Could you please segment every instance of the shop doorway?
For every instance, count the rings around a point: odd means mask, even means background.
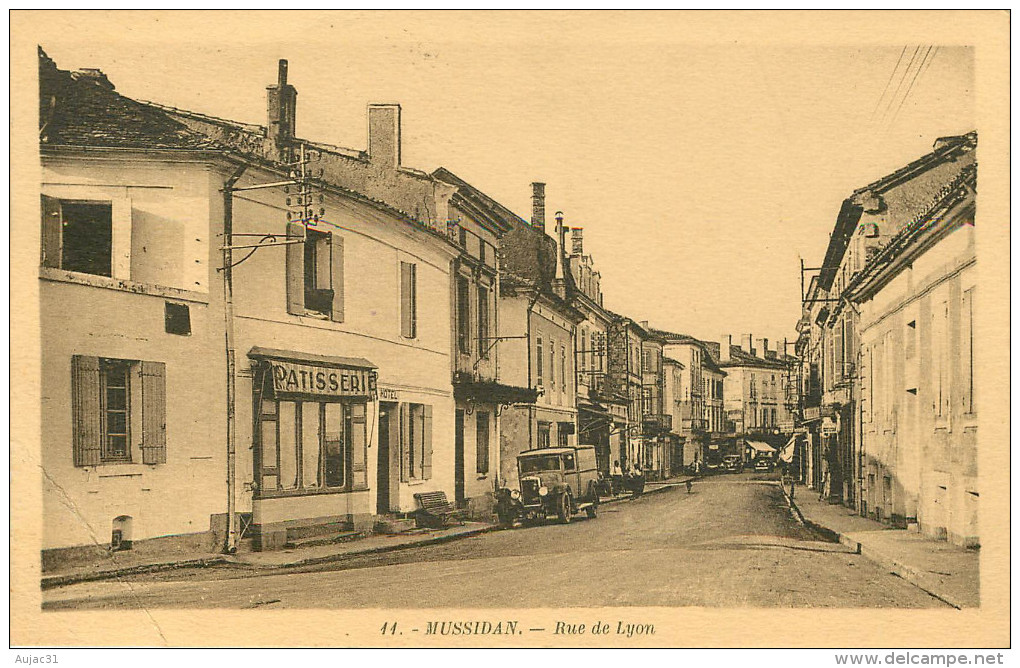
[[[455,502],[458,507],[462,506],[465,501],[465,482],[464,459],[464,420],[465,412],[459,409],[455,411]]]
[[[380,402],[379,406],[377,480],[377,505],[376,512],[381,515],[399,511],[399,449],[396,439],[398,432],[395,421],[398,416],[398,404],[394,402]]]

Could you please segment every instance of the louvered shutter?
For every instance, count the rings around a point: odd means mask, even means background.
[[[304,306],[304,244],[291,243],[286,246],[286,275],[287,309],[288,313],[299,315],[303,315],[305,311]],[[303,225],[299,223],[289,223],[287,227],[287,241],[305,240],[305,230]]]
[[[352,464],[352,484],[355,490],[367,488],[367,467],[366,462],[367,458],[366,445],[366,404],[351,404],[351,417],[350,424]]]
[[[61,264],[61,252],[62,224],[59,200],[45,195],[41,195],[41,210],[42,214],[41,225],[41,266],[59,268]]]
[[[166,462],[166,408],[165,363],[144,361],[141,363],[142,399],[142,434],[141,451],[143,464],[161,464]]]
[[[331,319],[337,322],[343,322],[344,318],[344,239],[335,232],[331,234],[331,244],[332,284],[333,295]]]
[[[400,276],[401,304],[401,335],[406,338],[413,338],[412,310],[412,265],[405,262],[400,262],[400,268],[401,272]]]
[[[72,359],[72,410],[73,456],[75,466],[94,466],[101,463],[102,440],[101,387],[99,357],[75,356]]]
[[[424,409],[422,449],[422,472],[421,479],[426,480],[431,478],[432,474],[432,405],[424,405]]]
[[[400,480],[406,483],[409,479],[408,452],[408,445],[410,441],[410,416],[409,405],[406,403],[401,403],[399,407],[400,439],[399,445],[400,475]]]

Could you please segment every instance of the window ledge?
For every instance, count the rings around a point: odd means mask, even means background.
[[[208,304],[209,300],[208,294],[200,292],[170,287],[138,283],[133,281],[87,274],[48,267],[39,267],[39,278],[43,280],[80,285],[84,286],[159,297],[199,303]]]
[[[488,478],[488,474],[478,474],[476,478],[478,480],[485,480]]]

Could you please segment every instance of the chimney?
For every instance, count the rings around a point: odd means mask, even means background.
[[[752,334],[742,334],[741,337],[741,342],[740,346],[743,351],[748,354],[753,354],[752,343]]]
[[[556,294],[561,298],[566,299],[566,284],[565,277],[566,269],[565,264],[566,260],[565,241],[565,228],[563,224],[563,212],[557,211],[555,215],[556,224],[554,229],[555,251],[555,272],[553,284],[553,288]]]
[[[280,148],[286,145],[287,141],[294,137],[296,121],[296,100],[297,92],[295,88],[287,83],[288,61],[281,58],[278,69],[278,85],[267,87],[267,137],[275,142],[276,147]]]
[[[758,357],[763,359],[766,358],[768,349],[768,338],[759,338],[758,339],[754,339],[755,343],[755,350],[754,354]]]
[[[571,251],[571,255],[578,256],[583,256],[583,228],[577,227],[571,229],[571,240],[572,244]]]
[[[72,78],[76,80],[88,80],[103,88],[114,91],[115,87],[109,80],[105,74],[99,68],[82,68],[72,73]]]
[[[368,147],[369,159],[373,164],[387,168],[394,169],[401,165],[401,108],[399,104],[369,104],[368,109]]]
[[[531,221],[531,225],[541,231],[545,232],[545,183],[537,182],[532,182],[532,189],[533,192],[532,197],[533,209]]]
[[[730,348],[732,344],[732,336],[729,334],[720,335],[719,341],[720,347],[720,361],[727,362],[731,360],[731,352]]]
[[[647,331],[650,329],[649,326],[649,322],[648,320],[644,320],[639,322],[640,326],[645,330]]]

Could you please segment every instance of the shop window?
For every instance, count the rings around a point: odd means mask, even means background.
[[[139,442],[141,463],[158,464],[166,462],[165,415],[165,364],[157,362],[144,362],[83,356],[73,356],[72,361],[72,400],[73,458],[76,466],[91,466],[106,463],[119,463],[135,461],[136,454],[132,450],[132,442]]]
[[[476,472],[479,474],[487,474],[489,470],[490,427],[489,413],[485,412],[478,412],[476,415]]]
[[[77,272],[108,277],[112,275],[112,203],[106,202],[68,201],[53,198],[43,195],[42,200],[42,265]]]
[[[537,427],[537,448],[549,448],[551,445],[551,423],[539,421]]]
[[[432,479],[432,405],[405,403],[400,405],[401,461],[401,480],[406,482]]]
[[[264,400],[261,412],[261,428],[259,432],[262,491],[299,493],[320,490],[348,491],[367,488],[367,470],[366,405],[362,402],[339,402]]]
[[[344,321],[344,247],[343,238],[337,234],[308,229],[299,223],[289,223],[288,228],[288,241],[295,241],[303,239],[305,243],[293,243],[286,246],[287,308],[289,313],[297,315],[318,314],[327,315],[332,320],[339,322]]]
[[[400,266],[401,323],[401,335],[405,338],[417,338],[417,332],[416,264],[401,261]]]
[[[470,341],[470,286],[468,280],[462,276],[456,277],[457,295],[457,332],[458,348],[461,353],[466,354],[470,354],[471,350]]]

